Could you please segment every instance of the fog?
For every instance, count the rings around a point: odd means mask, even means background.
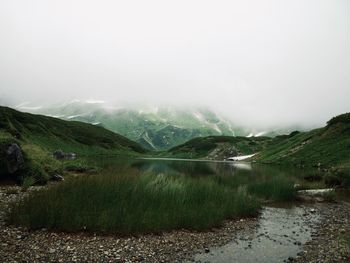
[[[242,124],[260,126],[297,124],[310,127],[323,125],[330,117],[350,110],[350,0],[247,0],[243,1],[223,0],[209,1],[203,0],[149,1],[65,0],[56,1],[40,0],[12,0],[0,2],[0,103],[14,105],[27,101],[37,104],[58,102],[77,98],[105,100],[117,104],[147,104],[209,107]]]

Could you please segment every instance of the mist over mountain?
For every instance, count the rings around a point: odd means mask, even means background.
[[[13,106],[27,100],[39,105],[86,98],[97,98],[119,104],[130,103],[134,105],[174,105],[181,108],[185,106],[207,107],[241,125],[263,129],[270,127],[284,127],[296,124],[306,128],[321,127],[332,117],[350,110],[348,99],[350,95],[350,1],[338,0],[298,0],[290,1],[268,0],[230,1],[226,0],[210,1],[203,0],[173,1],[112,1],[108,0],[94,1],[73,1],[17,0],[0,2],[0,99]]]
[[[138,142],[146,148],[160,150],[167,149],[183,143],[193,138],[214,135],[239,136],[260,136],[264,135],[271,136],[288,133],[297,127],[284,127],[284,129],[272,129],[264,130],[256,128],[246,127],[227,118],[207,108],[164,106],[146,106],[116,105],[99,100],[93,100],[74,100],[67,102],[49,105],[36,105],[27,103],[23,103],[16,106],[18,110],[45,115],[72,121],[80,121],[102,126],[110,130],[125,136],[133,140]]]

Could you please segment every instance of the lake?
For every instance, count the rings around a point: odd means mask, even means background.
[[[282,177],[293,181],[297,184],[308,185],[313,185],[318,184],[317,180],[311,180],[320,173],[315,169],[311,168],[307,169],[302,169],[290,166],[277,166],[265,165],[247,162],[220,161],[202,160],[179,159],[161,158],[151,158],[129,159],[120,158],[111,156],[112,157],[95,157],[91,160],[91,164],[111,170],[111,171],[131,168],[136,170],[142,174],[145,173],[149,173],[195,177],[211,177],[215,176],[224,177],[235,177],[239,180],[250,181],[263,180],[267,180],[272,177]],[[307,181],[303,178],[312,178]]]

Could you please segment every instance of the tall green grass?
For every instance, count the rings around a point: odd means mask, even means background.
[[[248,193],[247,187],[243,186],[236,188],[226,187],[209,178],[196,178],[150,174],[142,175],[128,172],[126,173],[95,175],[73,178],[43,191],[34,193],[11,209],[8,220],[12,223],[24,225],[33,229],[44,228],[68,231],[79,231],[83,230],[109,232],[125,234],[151,232],[156,232],[173,229],[183,228],[200,230],[220,225],[223,220],[243,216],[251,216],[256,214],[260,206],[256,198]]]
[[[285,177],[281,176],[274,176],[268,180],[264,180],[258,181],[249,185],[248,188],[249,192],[259,197],[267,200],[282,201],[289,201],[294,199],[296,195],[296,192],[293,185],[292,181]]]
[[[31,194],[13,207],[8,217],[10,223],[27,226],[33,229],[44,228],[68,231],[90,231],[127,234],[157,232],[182,228],[200,230],[218,226],[226,219],[256,215],[260,209],[261,201],[267,200],[278,201],[291,201],[295,196],[294,181],[286,174],[279,172],[264,171],[257,170],[255,175],[243,171],[232,176],[212,174],[208,176],[184,176],[182,171],[177,173],[167,172],[150,173],[130,168],[130,166],[118,166],[111,169],[103,169],[100,173],[71,178],[59,184]]]

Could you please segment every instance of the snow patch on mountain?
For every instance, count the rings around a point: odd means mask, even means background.
[[[249,137],[247,138],[251,137],[259,137],[263,136],[267,134],[267,131],[263,131],[255,133],[250,133],[250,134],[245,137]]]
[[[210,126],[220,134],[224,134],[223,133],[220,129],[217,124],[213,124]]]
[[[79,115],[73,115],[66,117],[68,119],[72,119],[83,116],[82,114],[77,114]]]
[[[153,143],[149,136],[147,131],[143,134],[142,138],[150,145],[155,149],[157,148]]]
[[[42,109],[42,106],[18,106],[14,107],[16,108],[23,111],[36,111]]]

